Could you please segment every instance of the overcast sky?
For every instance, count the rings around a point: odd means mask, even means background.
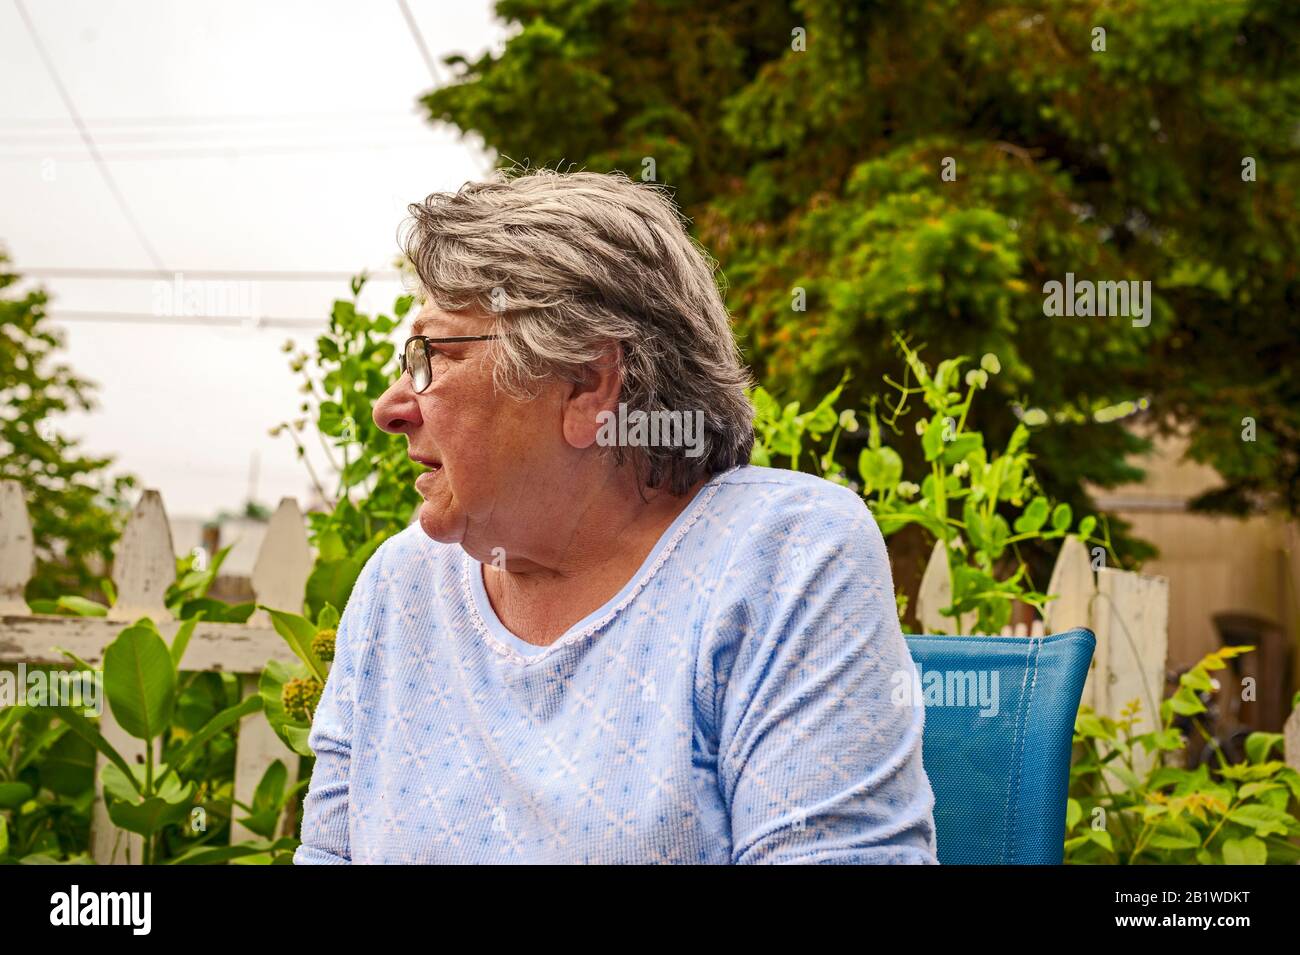
[[[61,359],[98,384],[96,413],[59,419],[57,428],[81,439],[86,453],[116,455],[118,467],[161,491],[169,515],[204,518],[243,507],[255,453],[259,459],[255,498],[273,507],[284,494],[310,500],[308,476],[288,437],[270,438],[268,427],[297,413],[302,397],[280,347],[287,337],[306,344],[325,328],[332,300],[348,294],[344,280],[285,281],[239,275],[191,285],[196,270],[354,273],[390,269],[406,204],[482,176],[492,165],[479,143],[422,121],[414,100],[435,84],[398,0],[110,2],[91,0],[0,0],[0,238],[19,272],[34,271],[54,299],[50,310],[68,343]],[[442,55],[500,50],[509,32],[491,16],[489,0],[406,0],[443,83]],[[170,306],[154,271],[160,266],[182,296],[197,289],[226,322],[185,319],[182,302]],[[240,317],[250,311],[269,318],[317,319],[315,328],[256,327]],[[371,284],[362,305],[387,309],[401,286],[391,281]],[[103,159],[107,179],[73,122],[68,100]],[[103,320],[103,312],[142,316],[147,322]],[[25,10],[52,66],[43,58],[21,11]],[[180,317],[157,320],[171,306]]]

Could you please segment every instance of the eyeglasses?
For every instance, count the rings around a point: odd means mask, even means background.
[[[437,369],[443,362],[434,363],[431,359],[431,345],[446,343],[457,343],[498,339],[499,335],[459,336],[432,338],[417,335],[410,338],[405,342],[403,350],[399,357],[399,366],[402,373],[411,372],[413,388],[416,393],[421,393],[428,388],[438,373]]]

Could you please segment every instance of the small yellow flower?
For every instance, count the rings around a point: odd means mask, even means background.
[[[336,630],[332,628],[319,630],[312,641],[312,651],[322,662],[333,662],[335,653]]]
[[[323,691],[323,683],[315,678],[294,678],[285,683],[282,690],[282,703],[286,712],[291,718],[302,721],[310,721],[319,702]]]

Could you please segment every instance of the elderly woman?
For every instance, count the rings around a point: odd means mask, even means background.
[[[936,863],[932,793],[922,765],[923,709],[896,702],[895,687],[916,677],[898,622],[883,536],[855,493],[814,476],[748,465],[754,436],[747,381],[710,262],[660,188],[615,175],[542,171],[496,177],[414,205],[405,245],[424,296],[400,362],[402,373],[373,408],[380,428],[407,436],[409,456],[429,468],[414,482],[424,502],[413,525],[384,543],[367,562],[339,623],[335,660],[309,735],[317,760],[305,802],[300,863]]]

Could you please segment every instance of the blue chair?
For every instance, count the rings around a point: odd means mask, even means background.
[[[1093,632],[1077,629],[1040,638],[1010,637],[906,636],[920,678],[914,686],[926,704],[922,759],[934,791],[937,848],[940,864],[1061,864],[1074,721],[1096,642]]]

